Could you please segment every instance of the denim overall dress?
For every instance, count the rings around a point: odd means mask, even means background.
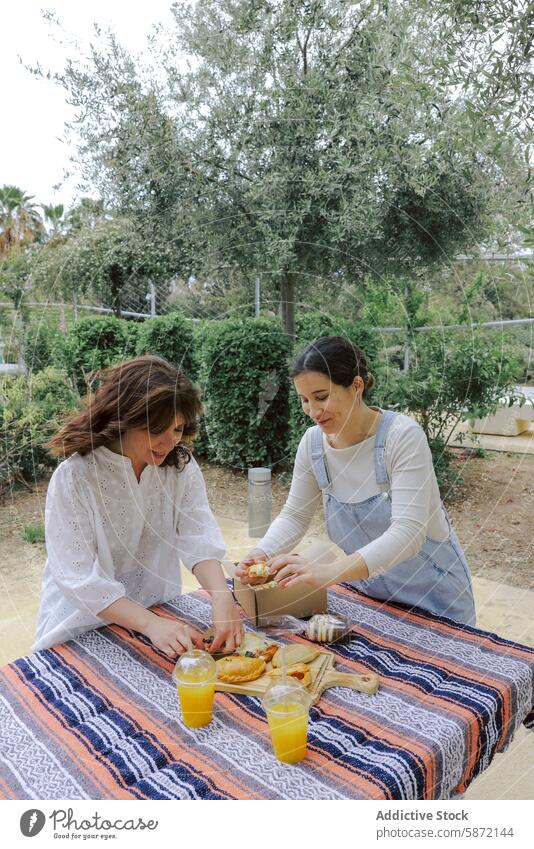
[[[356,588],[375,599],[400,603],[412,607],[418,607],[437,615],[446,617],[463,624],[475,625],[475,609],[470,574],[461,546],[445,511],[450,536],[442,542],[426,538],[418,554],[400,563],[377,577],[353,582]],[[391,525],[391,505],[390,482],[385,463],[385,449],[387,434],[396,414],[386,410],[382,415],[376,437],[374,456],[375,477],[380,493],[361,502],[341,503],[332,493],[331,481],[323,449],[323,438],[319,426],[313,428],[311,438],[311,452],[313,471],[322,491],[327,531],[330,539],[348,555],[360,549],[386,532]]]

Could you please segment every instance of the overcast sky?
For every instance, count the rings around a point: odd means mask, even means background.
[[[64,134],[64,122],[70,117],[63,90],[51,82],[33,77],[20,63],[21,59],[29,65],[40,63],[43,68],[60,69],[68,51],[57,44],[51,37],[51,28],[42,16],[42,9],[51,10],[57,15],[67,34],[86,45],[91,41],[94,23],[114,28],[120,42],[135,52],[142,51],[152,25],[159,23],[171,24],[171,0],[149,0],[145,4],[122,0],[51,0],[18,0],[2,4],[1,27],[0,71],[2,82],[2,129],[0,133],[0,185],[17,185],[41,203],[64,203],[68,206],[77,195],[76,178],[70,178],[56,191],[52,188],[62,181],[65,168],[69,168],[69,150],[62,138]]]

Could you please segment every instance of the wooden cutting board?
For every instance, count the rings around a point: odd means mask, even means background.
[[[324,690],[335,686],[348,687],[367,694],[372,695],[376,693],[379,687],[379,678],[374,674],[370,673],[366,674],[344,673],[337,670],[334,663],[336,657],[330,652],[321,652],[318,657],[309,664],[312,680],[309,690],[313,704],[318,702]],[[259,678],[253,681],[238,684],[216,681],[215,691],[262,697],[273,680],[269,674],[264,674]]]

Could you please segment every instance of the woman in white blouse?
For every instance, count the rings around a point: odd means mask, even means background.
[[[430,451],[423,429],[407,416],[368,405],[364,398],[375,383],[362,351],[343,337],[321,337],[299,354],[290,372],[304,410],[316,424],[305,432],[297,452],[291,489],[285,506],[258,545],[237,568],[237,574],[244,583],[262,582],[248,576],[248,566],[266,558],[281,587],[297,584],[329,585],[342,581],[352,582],[357,589],[379,600],[397,602],[471,625],[476,621],[470,575],[465,556],[441,502]],[[328,536],[342,551],[325,562],[324,556],[315,559],[290,553],[301,540],[320,501],[323,501]]]
[[[100,387],[88,399],[83,411],[71,417],[47,446],[54,455],[67,457],[51,476],[46,502],[45,529],[47,552],[34,650],[40,650],[110,622],[143,633],[159,649],[172,658],[186,649],[189,641],[202,648],[201,631],[182,622],[153,613],[147,608],[181,594],[180,560],[211,595],[215,638],[210,649],[215,652],[224,642],[230,651],[240,643],[243,632],[239,611],[229,591],[220,564],[225,549],[223,539],[209,506],[202,474],[184,440],[195,436],[201,405],[197,391],[182,372],[160,357],[145,356],[131,359],[102,373]]]

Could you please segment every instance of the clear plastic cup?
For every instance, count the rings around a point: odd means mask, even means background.
[[[279,761],[290,764],[295,763],[305,758],[307,750],[307,736],[309,711],[311,699],[307,690],[293,678],[288,677],[286,683],[275,682],[267,690],[262,700],[262,705],[266,713],[275,756]]]
[[[193,649],[180,656],[174,668],[172,676],[176,684],[182,710],[184,725],[193,728],[197,728],[208,724],[212,719],[216,674],[216,664],[210,654],[198,649]]]

